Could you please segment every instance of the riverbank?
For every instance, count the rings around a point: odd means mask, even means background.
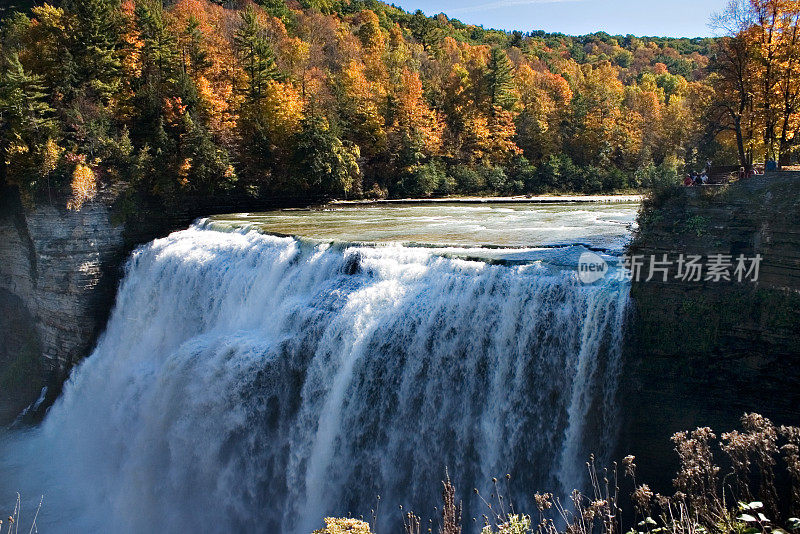
[[[641,194],[626,194],[624,195],[554,195],[485,197],[479,196],[467,196],[432,198],[369,199],[349,200],[334,200],[325,205],[330,206],[376,205],[385,204],[423,204],[427,203],[438,204],[454,203],[459,204],[483,204],[494,203],[501,204],[505,203],[520,204],[530,203],[537,204],[562,203],[596,203],[619,202],[641,202],[645,196]]]

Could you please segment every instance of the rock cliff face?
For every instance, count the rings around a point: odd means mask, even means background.
[[[113,300],[119,266],[124,258],[123,226],[112,224],[108,208],[101,203],[89,204],[79,211],[70,211],[44,205],[28,212],[22,210],[13,195],[8,196],[0,213],[0,326],[0,335],[4,341],[0,348],[0,421],[7,420],[35,399],[46,383],[57,384],[71,366],[88,352],[105,320]]]
[[[668,491],[671,482],[664,476],[676,460],[669,438],[676,431],[707,425],[720,432],[738,427],[738,419],[744,412],[757,411],[781,424],[800,424],[800,235],[800,173],[775,173],[719,188],[683,188],[670,197],[644,207],[640,219],[640,228],[629,250],[632,254],[677,260],[679,254],[708,256],[719,254],[752,257],[759,253],[762,257],[757,281],[710,281],[695,282],[675,280],[678,265],[673,265],[666,283],[657,275],[651,281],[633,282],[631,292],[633,311],[629,324],[622,403],[625,422],[621,453],[638,455],[642,479],[654,482],[658,489]]]

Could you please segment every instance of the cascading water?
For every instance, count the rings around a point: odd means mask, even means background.
[[[446,468],[463,496],[467,528],[484,511],[471,493],[473,487],[489,490],[492,476],[514,475],[506,491],[520,509],[527,506],[534,490],[566,491],[582,481],[582,466],[589,453],[607,454],[614,441],[614,400],[628,284],[611,280],[583,286],[568,263],[585,248],[571,247],[541,252],[543,260],[506,265],[448,257],[430,249],[395,246],[328,246],[249,231],[221,232],[200,223],[138,249],[130,259],[111,319],[93,354],[76,369],[42,426],[6,438],[0,448],[5,489],[19,489],[31,498],[45,492],[42,531],[167,532],[275,532],[308,534],[327,515],[369,515],[381,494],[379,520],[398,529],[397,504],[432,517]]]

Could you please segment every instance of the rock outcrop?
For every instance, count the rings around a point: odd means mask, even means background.
[[[7,420],[35,399],[46,384],[58,384],[72,365],[87,354],[104,323],[112,303],[119,269],[125,254],[124,226],[112,224],[109,210],[103,203],[90,203],[77,212],[47,205],[25,212],[11,192],[5,199],[0,215],[0,311],[0,336],[4,341],[0,349],[0,421]]]
[[[757,411],[781,424],[800,424],[800,226],[800,173],[774,173],[731,184],[727,187],[681,188],[668,197],[644,205],[640,219],[640,227],[630,248],[630,254],[676,260],[680,254],[702,256],[704,261],[716,254],[751,257],[762,256],[757,280],[706,281],[705,272],[700,282],[675,280],[677,265],[672,266],[666,283],[659,274],[649,282],[643,279],[631,283],[632,316],[629,322],[625,374],[621,391],[624,421],[621,453],[638,455],[643,480],[653,481],[659,490],[668,491],[671,482],[665,476],[677,462],[669,438],[674,432],[706,425],[723,432],[738,427],[738,420],[744,412]]]

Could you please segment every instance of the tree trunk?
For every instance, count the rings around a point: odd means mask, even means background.
[[[740,164],[741,167],[745,168],[745,172],[749,170],[749,165],[745,151],[744,146],[743,136],[741,126],[741,116],[734,116],[734,127]]]

